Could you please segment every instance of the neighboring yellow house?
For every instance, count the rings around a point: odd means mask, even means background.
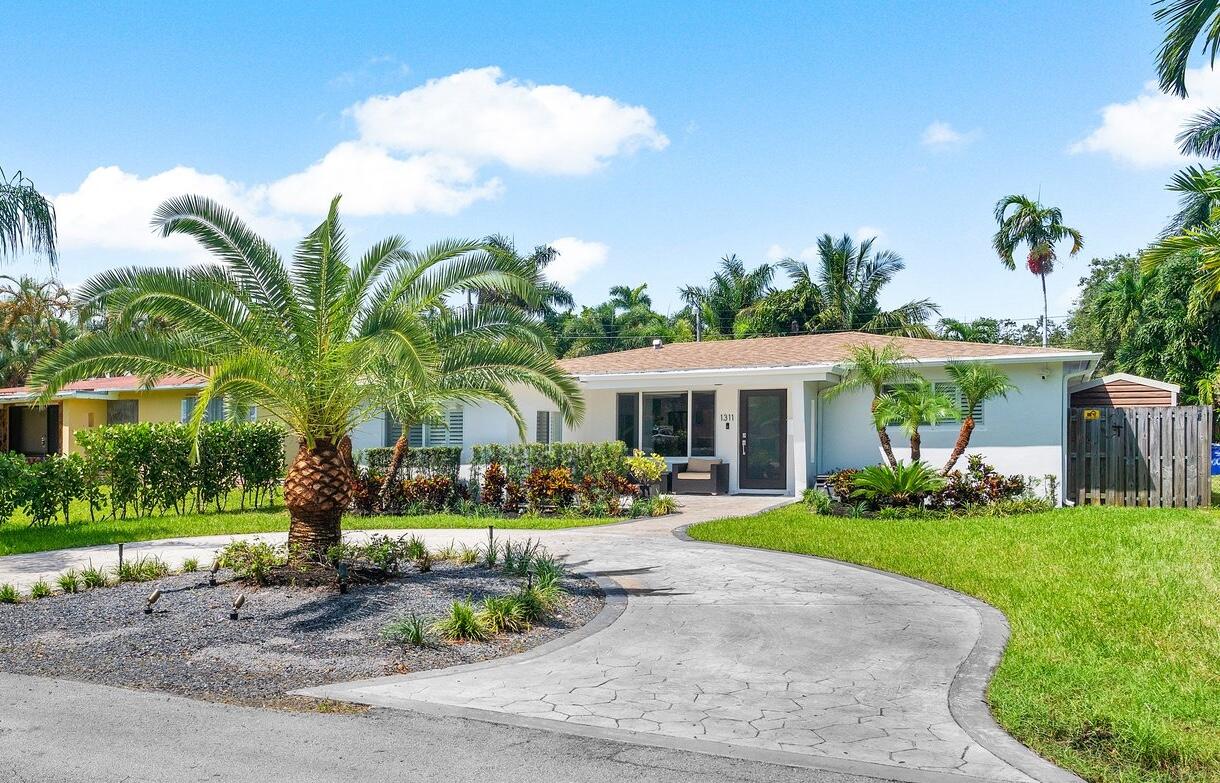
[[[34,407],[35,391],[27,387],[0,388],[0,451],[15,451],[34,458],[52,453],[67,454],[80,452],[75,435],[79,430],[107,424],[142,422],[181,422],[192,412],[196,394],[204,383],[198,378],[183,376],[162,378],[152,389],[142,389],[139,378],[131,376],[89,379],[69,384],[45,407]],[[217,404],[217,417],[221,409]]]

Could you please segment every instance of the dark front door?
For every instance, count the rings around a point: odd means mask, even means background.
[[[787,444],[786,421],[787,394],[785,389],[772,390],[744,390],[740,392],[740,463],[739,486],[744,489],[786,489]]]

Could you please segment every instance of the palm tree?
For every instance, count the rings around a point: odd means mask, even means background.
[[[680,295],[694,316],[700,316],[707,328],[715,334],[729,336],[733,334],[735,321],[740,314],[747,313],[765,298],[771,290],[770,285],[774,275],[774,266],[763,264],[753,269],[747,269],[744,261],[733,253],[721,258],[719,267],[706,287],[686,286],[680,289]]]
[[[1165,23],[1167,31],[1157,59],[1157,68],[1162,91],[1181,97],[1188,96],[1185,77],[1194,43],[1201,33],[1205,33],[1202,52],[1210,55],[1210,62],[1214,64],[1220,45],[1220,0],[1156,0],[1154,18],[1159,22]]]
[[[472,241],[442,241],[421,251],[411,251],[403,238],[394,235],[376,243],[352,264],[335,197],[324,220],[295,247],[290,267],[273,247],[223,206],[200,196],[183,196],[162,203],[152,222],[162,235],[189,235],[211,252],[218,264],[191,268],[117,269],[100,274],[80,288],[79,301],[105,309],[113,328],[86,335],[55,350],[40,362],[32,377],[44,403],[69,381],[110,373],[133,373],[148,379],[179,373],[198,375],[205,380],[188,427],[197,433],[209,401],[223,394],[239,404],[252,405],[285,424],[301,445],[284,481],[284,500],[290,514],[289,546],[296,558],[318,557],[341,538],[341,516],[350,501],[350,472],[342,452],[352,428],[368,417],[372,375],[381,361],[394,362],[401,377],[423,386],[447,365],[447,352],[468,351],[473,355],[489,340],[516,335],[525,318],[509,308],[473,308],[445,320],[449,298],[471,289],[493,291],[535,303],[538,297],[534,279]],[[173,329],[144,334],[124,329],[125,324],[144,317],[168,317]],[[549,390],[557,398],[567,397],[578,414],[584,410],[575,383],[568,379]],[[457,347],[439,341],[433,317],[442,318]]]
[[[955,401],[946,394],[936,391],[934,385],[925,379],[917,377],[912,381],[901,385],[882,395],[873,411],[874,424],[879,431],[896,422],[909,436],[912,463],[919,462],[921,458],[921,437],[919,431],[919,426],[961,416]]]
[[[1167,189],[1180,194],[1179,210],[1162,233],[1162,237],[1179,234],[1188,229],[1206,225],[1220,217],[1220,167],[1205,168],[1201,166],[1190,166],[1177,173],[1172,177]]]
[[[0,264],[10,257],[26,250],[46,255],[53,269],[58,263],[56,218],[54,205],[35,188],[32,182],[19,170],[9,178],[0,167]]]
[[[512,239],[502,235],[492,235],[483,239],[487,252],[498,257],[511,268],[516,268],[531,277],[539,295],[533,305],[513,295],[506,295],[494,290],[477,290],[480,304],[510,304],[547,319],[554,319],[559,308],[569,309],[574,306],[574,298],[568,290],[547,278],[546,270],[560,255],[559,251],[548,245],[538,245],[526,256],[518,252]]]
[[[1069,255],[1075,256],[1083,247],[1083,236],[1079,231],[1062,223],[1061,209],[1054,207],[1044,207],[1040,202],[1015,194],[1004,197],[997,202],[994,215],[999,227],[993,239],[993,246],[1006,268],[1015,270],[1014,252],[1022,243],[1028,246],[1027,268],[1041,279],[1044,304],[1043,329],[1043,347],[1049,344],[1049,314],[1046,287],[1046,276],[1054,271],[1056,256],[1055,245],[1070,238],[1072,243]]]
[[[948,475],[968,446],[975,424],[973,413],[977,406],[989,399],[1004,397],[1011,391],[1017,391],[1017,387],[1011,383],[1007,375],[994,365],[978,362],[962,362],[946,364],[946,372],[959,389],[964,400],[964,412],[957,439],[949,458],[942,470],[942,475]]]
[[[24,383],[30,371],[40,358],[56,346],[76,336],[78,330],[73,322],[67,320],[72,311],[72,304],[69,292],[54,280],[39,281],[24,275],[19,278],[0,276],[0,385],[19,385]]]
[[[825,390],[826,399],[831,399],[845,392],[868,388],[873,394],[870,410],[882,451],[889,465],[893,466],[897,464],[886,428],[887,419],[878,420],[876,413],[888,386],[911,381],[917,377],[913,371],[903,363],[909,359],[893,341],[880,345],[863,344],[852,348],[846,374],[839,382]]]
[[[1220,292],[1220,222],[1189,229],[1180,234],[1160,239],[1141,254],[1141,268],[1147,274],[1180,255],[1196,255],[1199,260],[1199,270],[1192,287],[1189,312],[1193,315],[1197,315],[1210,306]]]
[[[579,423],[580,395],[571,377],[562,371],[554,361],[549,331],[540,323],[525,318],[512,307],[483,305],[476,321],[469,309],[430,318],[429,325],[443,359],[433,374],[422,383],[389,359],[380,359],[373,368],[371,396],[379,408],[385,408],[401,425],[381,492],[381,504],[384,509],[392,499],[394,485],[407,452],[411,425],[442,423],[449,404],[493,403],[508,412],[517,425],[520,438],[526,440],[526,423],[508,386],[512,383],[532,388],[555,403],[569,425]]]
[[[858,244],[846,234],[836,240],[828,233],[817,241],[818,262],[816,270],[804,261],[788,258],[778,264],[787,273],[808,313],[802,325],[809,331],[828,330],[860,330],[889,335],[930,338],[933,334],[924,322],[940,311],[929,299],[913,300],[890,310],[882,310],[879,304],[880,292],[906,264],[896,252],[886,250],[873,252],[875,237],[863,240]]]

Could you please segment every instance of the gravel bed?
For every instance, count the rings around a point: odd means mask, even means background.
[[[560,613],[525,633],[500,636],[485,642],[437,643],[420,649],[383,641],[378,633],[387,622],[413,613],[431,619],[447,613],[452,601],[506,594],[518,588],[523,580],[479,567],[437,563],[429,573],[414,572],[383,584],[353,585],[345,596],[326,588],[249,587],[229,580],[232,576],[222,570],[218,587],[209,588],[206,574],[188,574],[0,607],[0,670],[176,693],[196,698],[267,707],[304,708],[313,702],[286,695],[291,690],[327,683],[452,666],[514,654],[556,638],[590,621],[604,606],[604,597],[593,581],[568,576],[563,583],[570,594]],[[228,619],[234,597],[243,592],[248,597],[237,621]],[[142,613],[148,596],[155,588],[163,591],[152,615]]]

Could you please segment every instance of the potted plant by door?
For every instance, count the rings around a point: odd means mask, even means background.
[[[660,495],[664,489],[661,485],[661,479],[667,468],[665,458],[655,453],[647,454],[639,449],[634,449],[632,456],[625,457],[625,464],[630,475],[640,488],[640,496],[649,497]]]

